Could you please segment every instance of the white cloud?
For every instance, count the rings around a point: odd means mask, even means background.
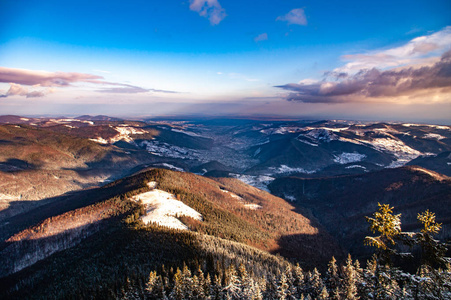
[[[34,90],[30,91],[28,88],[21,85],[20,84],[10,83],[10,87],[8,91],[5,93],[1,93],[0,97],[5,98],[11,96],[24,96],[28,98],[31,98],[42,97],[46,95],[55,91],[53,88],[49,88],[42,90]]]
[[[263,33],[259,35],[254,38],[254,41],[257,42],[268,40],[268,36],[267,33]]]
[[[220,3],[216,0],[190,0],[190,10],[198,12],[200,16],[205,17],[210,21],[211,25],[217,25],[227,16],[224,9],[221,7]]]
[[[277,86],[289,92],[285,98],[289,100],[316,103],[361,102],[375,101],[381,102],[393,102],[406,104],[417,103],[450,103],[451,99],[451,25],[433,34],[418,37],[409,41],[404,45],[388,49],[344,56],[349,62],[343,66],[325,73],[323,80],[316,81],[311,79],[305,79],[298,82]]]
[[[290,11],[290,12],[283,16],[280,16],[275,20],[280,21],[285,21],[289,24],[303,25],[307,25],[307,21],[304,10],[300,8],[298,8]]]
[[[426,62],[434,63],[436,61],[430,61],[430,55],[436,53],[435,57],[442,53],[451,47],[451,25],[442,30],[430,35],[421,36],[414,39],[402,46],[381,51],[373,51],[361,54],[346,55],[342,56],[342,59],[349,62],[342,67],[333,70],[338,73],[340,72],[351,73],[364,69],[379,68],[379,69],[390,68],[414,64],[423,64]]]

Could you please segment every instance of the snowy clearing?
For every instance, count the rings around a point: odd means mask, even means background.
[[[355,152],[353,153],[344,152],[340,154],[335,156],[334,161],[335,162],[341,164],[346,164],[350,163],[359,162],[366,158],[366,155]]]
[[[221,190],[221,191],[228,194],[233,198],[240,200],[240,201],[244,199],[243,198],[237,195],[236,194],[226,190],[222,189]]]
[[[423,153],[412,148],[408,146],[401,141],[396,139],[390,138],[376,138],[370,142],[362,140],[360,142],[370,145],[375,149],[382,152],[387,152],[395,156],[398,159],[394,161],[387,168],[392,168],[399,167],[404,165],[408,162],[414,159],[423,154]]]
[[[198,137],[202,137],[202,136],[196,133],[189,131],[185,131],[177,129],[171,128],[171,131],[184,134],[191,136]]]
[[[423,137],[423,138],[430,139],[434,139],[439,140],[447,138],[438,134],[430,133],[427,134],[426,133]]]
[[[220,189],[221,191],[228,194],[233,198],[237,199],[245,208],[252,210],[262,209],[262,206],[258,204],[250,203],[245,203],[243,198],[239,196],[232,192],[225,190],[221,188]]]
[[[365,170],[366,170],[366,167],[359,165],[351,165],[344,168],[346,169],[361,168]]]
[[[248,209],[253,210],[262,209],[262,206],[257,204],[244,204],[244,207]]]
[[[93,138],[89,139],[89,140],[102,144],[108,144],[108,141],[106,139],[99,137],[98,137],[94,139]]]
[[[160,163],[162,164],[157,164],[154,166],[161,166],[168,169],[176,171],[184,172],[184,169],[177,167],[171,164],[165,163]]]
[[[285,195],[284,196],[283,198],[292,202],[297,201],[296,197],[292,195],[283,194]]]
[[[274,171],[277,174],[281,174],[298,173],[311,174],[316,172],[316,170],[306,170],[303,168],[293,168],[286,165],[282,165],[279,167],[270,167],[269,169]]]
[[[302,139],[299,139],[297,140],[308,145],[318,147],[318,144],[315,144]]]
[[[187,226],[177,219],[178,216],[186,216],[201,221],[203,220],[202,215],[182,202],[176,199],[174,195],[158,189],[154,189],[154,190],[137,195],[131,198],[135,201],[141,200],[146,209],[146,215],[141,218],[145,224],[154,223],[163,226],[175,229],[188,230]],[[148,186],[156,186],[156,182],[149,182]]]
[[[268,185],[276,178],[272,177],[263,175],[255,176],[251,175],[235,174],[231,174],[231,176],[241,181],[246,184],[247,184],[264,191],[269,192],[267,185]]]

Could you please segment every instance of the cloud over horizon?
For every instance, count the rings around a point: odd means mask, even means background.
[[[275,86],[289,92],[284,99],[291,101],[299,101],[307,103],[330,103],[384,101],[396,101],[400,103],[411,103],[420,99],[427,102],[451,102],[451,27],[446,27],[445,29],[431,35],[419,37],[410,41],[406,45],[378,52],[347,56],[344,58],[351,61],[346,65],[324,73],[324,79],[318,81],[307,79],[302,80],[298,83],[291,83]],[[442,57],[431,56],[442,50]]]
[[[106,86],[105,88],[96,90],[97,92],[108,93],[127,93],[131,94],[138,93],[154,92],[165,93],[176,93],[178,92],[153,89],[148,89],[132,85],[105,81],[104,77],[90,74],[73,72],[53,72],[0,67],[0,83],[10,83],[10,88],[6,93],[0,94],[0,97],[4,98],[10,96],[25,96],[28,98],[44,97],[46,95],[55,91],[54,87],[69,87],[76,83],[85,83]],[[30,86],[34,88],[46,87],[48,89],[28,91],[30,89],[22,85]]]
[[[293,24],[300,25],[307,25],[307,21],[304,10],[300,8],[296,8],[298,9],[293,9],[289,12],[286,15],[277,17],[276,21],[284,21],[288,23],[289,25]]]
[[[227,16],[224,9],[221,7],[220,3],[216,0],[190,0],[190,7],[189,5],[190,10],[197,12],[201,16],[207,18],[210,22],[211,25],[217,25]]]
[[[13,96],[16,95],[20,96],[24,96],[27,98],[32,98],[43,97],[48,94],[53,92],[56,90],[53,88],[49,88],[42,90],[36,90],[30,91],[28,88],[21,85],[20,84],[10,83],[10,87],[8,91],[4,92],[0,92],[0,98],[5,98],[9,96]]]

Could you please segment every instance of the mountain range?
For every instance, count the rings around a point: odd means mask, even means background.
[[[396,213],[401,213],[403,228],[418,232],[421,228],[416,222],[417,214],[426,210],[434,211],[443,228],[437,238],[445,242],[451,238],[451,178],[451,130],[450,126],[397,123],[371,123],[344,121],[307,121],[223,119],[157,120],[126,120],[104,116],[84,116],[72,118],[34,118],[15,116],[0,116],[0,266],[1,298],[60,298],[115,297],[121,294],[127,283],[143,284],[150,271],[181,267],[186,264],[213,270],[217,264],[244,263],[254,266],[252,272],[266,276],[276,269],[297,263],[308,271],[316,268],[324,272],[332,256],[343,262],[348,253],[364,261],[370,257],[372,250],[363,244],[364,237],[370,234],[365,217],[377,210],[379,203],[392,205]]]

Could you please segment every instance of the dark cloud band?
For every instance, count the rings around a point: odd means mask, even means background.
[[[286,96],[286,100],[319,103],[329,103],[359,101],[363,101],[369,98],[377,98],[407,96],[413,96],[417,93],[433,89],[440,93],[451,93],[451,49],[443,54],[440,60],[434,64],[429,66],[413,67],[407,67],[400,69],[381,71],[375,68],[362,70],[353,75],[330,72],[325,74],[326,78],[320,82],[309,84],[297,84],[293,83],[277,86],[277,87],[291,92]]]

